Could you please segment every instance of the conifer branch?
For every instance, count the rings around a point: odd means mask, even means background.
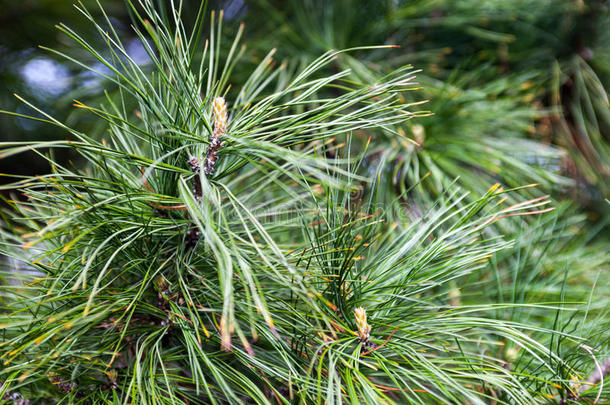
[[[217,155],[219,150],[222,145],[220,138],[226,134],[228,118],[227,108],[226,103],[223,97],[216,97],[213,101],[213,112],[214,118],[213,122],[214,128],[213,132],[210,138],[210,144],[207,151],[204,166],[204,174],[208,176],[213,173],[215,164],[218,157]]]

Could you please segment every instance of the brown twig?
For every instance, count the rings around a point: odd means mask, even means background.
[[[394,330],[386,339],[382,344],[378,346],[373,349],[363,353],[361,353],[361,356],[365,356],[370,354],[378,350],[384,346],[388,343],[390,339],[393,335],[399,328],[400,327],[396,327]]]
[[[195,174],[193,182],[193,191],[194,195],[197,200],[201,199],[202,195],[202,187],[200,175],[200,164],[199,160],[195,157],[191,157],[188,162],[192,170]]]

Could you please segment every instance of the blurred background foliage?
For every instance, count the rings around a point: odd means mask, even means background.
[[[73,2],[50,0],[29,0],[19,1],[1,0],[0,5],[0,104],[2,110],[38,115],[13,97],[15,93],[45,106],[46,110],[62,121],[79,122],[79,127],[88,132],[96,130],[96,120],[88,114],[82,114],[72,106],[74,98],[95,97],[101,89],[99,78],[79,67],[40,48],[42,46],[67,51],[76,57],[91,63],[91,56],[78,47],[54,27],[61,22],[93,37],[94,27],[73,7]],[[0,115],[0,130],[2,141],[24,141],[65,139],[67,134],[57,128],[34,121]],[[46,161],[32,153],[0,160],[0,173],[40,174],[50,171]],[[128,34],[128,17],[121,1],[104,2],[108,12],[115,17],[115,28]],[[87,5],[93,6],[95,2],[86,0]],[[66,154],[62,160],[71,158]]]

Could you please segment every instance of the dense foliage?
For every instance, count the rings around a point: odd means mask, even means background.
[[[609,309],[607,236],[608,132],[610,121],[607,94],[610,37],[601,29],[609,20],[605,2],[545,1],[378,1],[356,7],[353,1],[251,1],[229,17],[186,2],[127,1],[134,31],[148,55],[147,64],[134,61],[108,13],[77,7],[99,38],[94,40],[60,23],[59,30],[90,56],[53,49],[47,50],[99,75],[105,91],[96,102],[74,101],[74,107],[89,114],[104,133],[63,122],[22,96],[16,96],[32,113],[26,117],[64,130],[69,140],[3,142],[1,156],[8,159],[32,151],[48,162],[52,172],[35,176],[15,175],[3,214],[1,252],[6,257],[0,277],[0,400],[7,403],[328,404],[493,403],[512,404],[598,402],[608,398]],[[63,150],[79,157],[74,161],[56,158]],[[2,111],[18,120],[27,116],[20,112]],[[574,37],[584,18],[590,23]],[[248,24],[235,24],[236,15]]]

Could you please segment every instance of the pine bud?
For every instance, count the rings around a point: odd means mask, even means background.
[[[228,117],[227,108],[225,100],[223,97],[216,97],[213,101],[214,127],[213,138],[217,138],[226,133]]]
[[[218,157],[218,152],[222,145],[222,142],[218,139],[227,132],[227,128],[228,116],[226,103],[223,97],[216,97],[213,101],[214,127],[204,164],[204,173],[206,176],[212,174],[215,163]]]
[[[354,314],[356,319],[356,323],[358,328],[358,334],[360,341],[364,342],[368,341],[370,336],[371,326],[367,322],[367,318],[366,311],[363,307],[359,307],[354,310]]]

